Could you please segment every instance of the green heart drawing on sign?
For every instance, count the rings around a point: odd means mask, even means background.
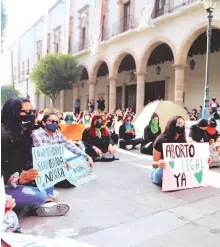
[[[203,176],[203,172],[201,169],[200,172],[196,172],[194,175],[194,176],[199,184],[201,184]]]
[[[174,165],[174,161],[169,161],[169,164],[172,169],[173,169],[175,164]]]

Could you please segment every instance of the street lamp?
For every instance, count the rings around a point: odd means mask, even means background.
[[[201,0],[207,13],[208,22],[207,33],[207,41],[206,60],[206,70],[205,83],[204,100],[204,104],[202,114],[202,118],[203,118],[207,119],[209,116],[209,95],[210,77],[210,55],[211,41],[212,29],[211,25],[213,16],[212,14],[216,6],[216,1],[218,0]]]

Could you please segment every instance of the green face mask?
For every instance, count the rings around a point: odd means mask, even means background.
[[[153,134],[157,133],[159,130],[159,124],[158,120],[154,120],[154,118],[151,122],[151,127],[150,125],[151,129],[151,130]]]

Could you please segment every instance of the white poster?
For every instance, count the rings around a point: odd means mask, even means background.
[[[168,166],[163,170],[163,176],[162,191],[172,191],[203,186],[207,186],[208,182],[209,170],[209,166],[208,161],[210,157],[209,148],[209,143],[167,143],[163,145],[163,151],[164,159]]]

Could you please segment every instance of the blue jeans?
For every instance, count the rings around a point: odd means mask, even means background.
[[[37,207],[43,204],[45,204],[44,203],[48,197],[53,197],[53,195],[54,187],[51,187],[45,190],[46,191],[41,191],[36,187],[30,186],[20,185],[16,188],[12,188],[7,186],[5,188],[6,194],[11,195],[15,200],[16,204],[16,208],[33,207]]]
[[[163,169],[159,167],[157,168],[155,168],[152,173],[152,177],[151,175],[153,183],[161,186],[162,185],[163,175]]]

